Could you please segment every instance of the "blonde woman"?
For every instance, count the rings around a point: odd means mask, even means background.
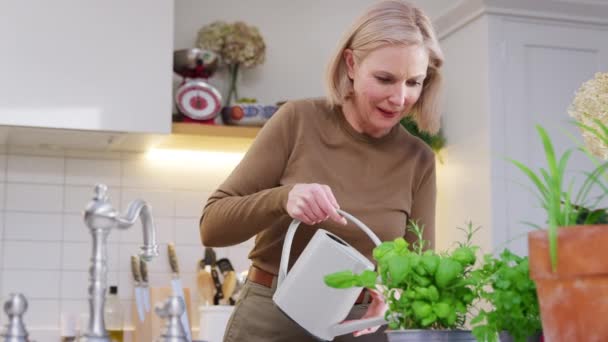
[[[355,216],[372,228],[381,240],[391,240],[400,236],[410,237],[405,231],[407,220],[413,219],[424,225],[427,240],[434,242],[435,193],[435,161],[433,152],[422,141],[408,133],[399,123],[404,116],[412,115],[422,130],[436,132],[440,126],[437,99],[441,80],[440,69],[443,57],[429,18],[419,9],[406,2],[396,0],[376,2],[355,22],[338,47],[327,71],[328,98],[299,100],[286,103],[265,125],[241,162],[223,184],[210,197],[203,211],[200,227],[202,243],[206,246],[225,246],[237,244],[256,236],[255,245],[248,256],[252,262],[247,283],[241,294],[227,328],[225,341],[311,341],[315,339],[281,312],[272,302],[285,234],[290,221],[297,219],[306,225],[296,234],[292,247],[292,260],[296,259],[319,226],[340,236],[371,260],[373,245],[366,235],[338,214],[336,209],[341,208]],[[364,290],[351,312],[349,319],[382,314],[386,308],[379,294]],[[357,341],[385,341],[385,334],[376,328],[355,333]],[[349,341],[354,336],[339,336],[335,341]],[[332,310],[316,302],[317,310]]]

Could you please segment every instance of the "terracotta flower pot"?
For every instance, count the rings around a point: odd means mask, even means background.
[[[608,341],[608,325],[605,320],[608,315],[608,225],[597,225],[595,226],[580,226],[560,228],[558,232],[558,259],[556,273],[552,271],[549,253],[549,243],[546,231],[536,231],[528,234],[530,271],[531,278],[535,281],[539,300],[544,337],[548,341]]]

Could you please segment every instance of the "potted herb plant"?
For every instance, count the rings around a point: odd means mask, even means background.
[[[498,257],[490,254],[484,256],[483,266],[474,271],[482,283],[486,285],[480,288],[480,298],[489,304],[491,308],[482,308],[471,321],[474,336],[480,341],[494,342],[499,340],[503,342],[514,342],[538,341],[540,337],[541,325],[539,308],[535,285],[529,276],[529,264],[528,257],[519,257],[506,248]]]
[[[549,136],[542,127],[536,126],[544,147],[546,166],[536,173],[518,161],[512,162],[525,173],[535,187],[547,216],[548,229],[529,233],[530,274],[537,287],[544,335],[548,341],[608,341],[608,325],[605,320],[608,315],[608,264],[608,226],[601,223],[606,211],[598,207],[608,193],[608,187],[605,183],[608,164],[599,160],[608,156],[608,130],[606,119],[608,115],[608,74],[597,74],[594,79],[585,83],[578,91],[570,111],[577,121],[577,125],[582,129],[587,146],[580,148],[596,163],[593,170],[585,173],[583,185],[576,192],[572,181],[566,182],[565,172],[572,149],[557,156]],[[598,190],[601,194],[594,198],[589,197],[592,190]]]
[[[476,261],[476,252],[479,247],[471,245],[471,238],[475,231],[470,223],[464,230],[466,234],[466,240],[449,253],[437,253],[432,250],[425,250],[426,243],[423,239],[423,227],[411,222],[408,228],[417,238],[416,242],[410,245],[404,238],[398,238],[393,241],[384,242],[374,249],[373,257],[377,262],[377,271],[365,271],[360,274],[354,274],[350,271],[337,272],[326,276],[324,281],[328,286],[336,288],[348,288],[354,286],[364,286],[370,288],[381,288],[388,307],[385,316],[389,327],[387,331],[389,342],[407,341],[476,341],[470,330],[463,330],[467,315],[478,293],[472,269]]]

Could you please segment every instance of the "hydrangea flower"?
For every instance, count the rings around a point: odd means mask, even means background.
[[[262,64],[265,59],[265,54],[266,46],[263,38],[257,28],[240,21],[231,24],[221,21],[217,21],[203,27],[199,30],[196,44],[198,48],[210,50],[216,53],[221,57],[223,64],[228,66],[231,78],[229,92],[226,98],[226,106],[230,105],[233,97],[238,103],[239,99],[237,85],[238,73],[240,67],[249,68]]]
[[[230,65],[238,64],[241,66],[248,68],[262,64],[265,59],[265,42],[258,29],[243,22],[237,22],[230,24],[219,20],[201,28],[198,33],[197,44],[199,48],[211,50],[219,54],[225,64]]]
[[[583,83],[576,93],[575,97],[569,109],[570,116],[583,125],[596,128],[598,126],[593,120],[597,120],[608,127],[608,73],[596,73],[594,78]],[[604,143],[600,137],[583,128],[582,134],[587,147],[593,155],[604,160],[608,159],[608,146]]]

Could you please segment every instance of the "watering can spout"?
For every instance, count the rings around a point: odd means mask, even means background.
[[[388,323],[383,316],[373,317],[364,319],[360,319],[351,321],[347,321],[334,325],[331,330],[333,336],[338,336],[348,334],[357,331],[365,329],[376,326],[384,325]]]

